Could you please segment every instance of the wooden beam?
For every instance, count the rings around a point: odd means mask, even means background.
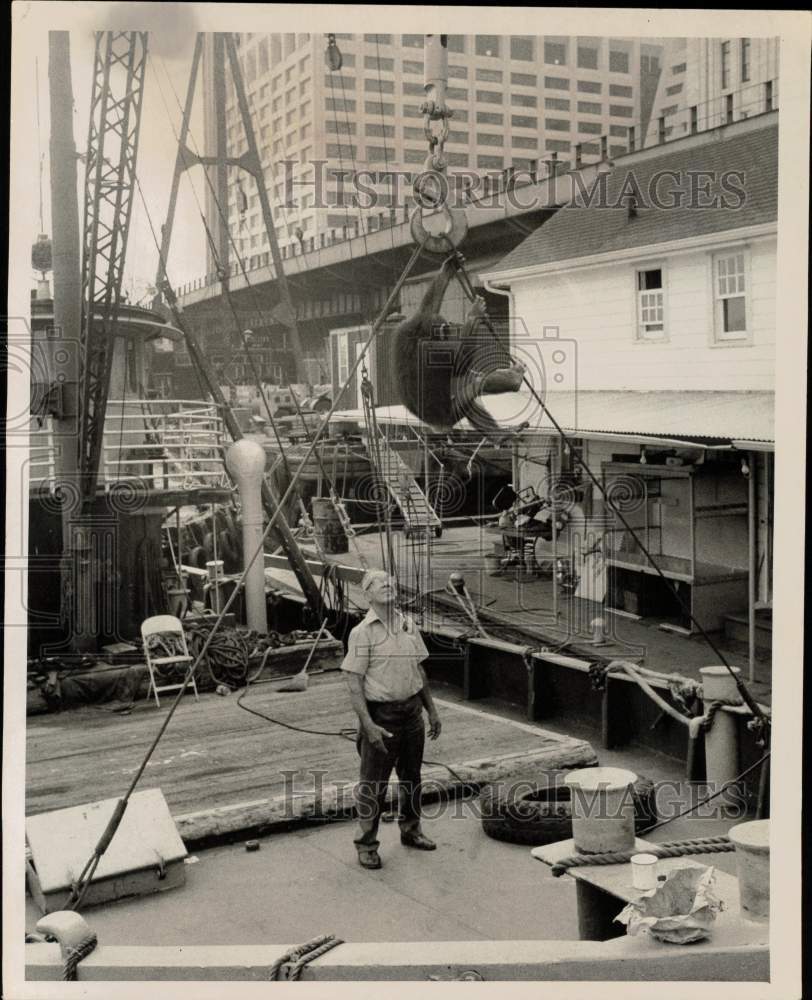
[[[297,791],[295,787],[273,796],[173,817],[179,833],[187,845],[212,838],[222,837],[236,832],[261,828],[264,832],[299,821],[353,813],[356,782],[339,782]],[[538,745],[534,749],[488,758],[454,763],[450,765],[462,781],[478,785],[493,782],[526,778],[528,774],[592,766],[598,762],[590,743],[566,737],[553,736],[540,729],[533,729],[538,735]],[[438,799],[460,785],[446,767],[425,765],[422,771],[422,801],[429,802]],[[396,782],[393,778],[390,782],[390,795],[395,794]]]
[[[323,576],[325,571],[325,565],[329,566],[343,582],[360,583],[365,571],[362,567],[349,566],[336,563],[325,563],[313,560],[306,560],[306,565],[313,576]],[[265,569],[278,569],[291,570],[288,558],[282,555],[272,555],[265,553]]]

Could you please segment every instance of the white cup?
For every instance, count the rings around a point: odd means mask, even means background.
[[[652,854],[642,853],[633,855],[631,859],[633,888],[640,890],[650,890],[657,887],[657,857]]]

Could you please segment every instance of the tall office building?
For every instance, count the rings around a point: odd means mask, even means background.
[[[684,38],[668,39],[663,46],[663,65],[648,132],[642,144],[648,145],[715,127],[778,108],[779,62],[779,38],[749,38]]]
[[[353,185],[348,181],[342,186],[336,172],[420,172],[428,151],[420,107],[424,94],[423,34],[335,35],[342,66],[331,70],[325,60],[325,34],[251,34],[239,35],[239,52],[280,245],[320,246],[358,228],[376,229],[396,198],[403,205],[404,187],[393,193],[392,180],[363,178],[366,187],[377,192],[374,204],[352,205]],[[627,151],[631,129],[644,133],[659,79],[662,46],[639,39],[537,36],[449,35],[449,106],[453,111],[446,149],[450,172],[494,175],[510,167],[532,170],[540,159],[571,162],[578,152],[586,160]],[[253,179],[231,167],[228,179],[228,217],[235,242],[246,262],[266,263],[269,248]],[[230,80],[227,87],[225,123],[229,153],[237,156],[247,147]],[[215,135],[211,71],[207,72],[207,136]],[[294,205],[285,204],[292,192]]]

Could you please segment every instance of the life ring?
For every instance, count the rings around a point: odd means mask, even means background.
[[[480,794],[481,821],[485,834],[494,839],[511,843],[538,846],[569,839],[572,835],[571,789],[564,783],[542,784],[527,782],[516,782],[516,790],[523,788],[524,794],[514,794],[512,789],[501,784],[484,786]],[[639,777],[632,788],[635,816],[635,830],[637,834],[657,821],[656,788],[650,779]]]

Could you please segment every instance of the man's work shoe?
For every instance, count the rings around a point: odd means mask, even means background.
[[[437,846],[435,842],[431,840],[422,834],[403,834],[401,837],[401,843],[405,846],[420,850],[429,851],[435,850]]]
[[[382,862],[377,850],[371,849],[369,850],[358,850],[358,856],[359,864],[364,868],[373,870],[382,868]]]

